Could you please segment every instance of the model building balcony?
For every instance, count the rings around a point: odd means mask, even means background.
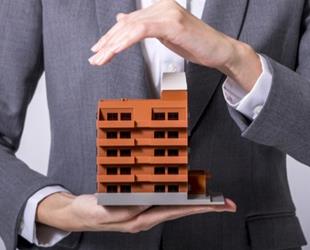
[[[161,156],[157,157],[151,156],[136,156],[136,163],[139,164],[187,164],[188,162],[188,157],[186,156]]]
[[[171,182],[175,183],[184,182],[186,183],[188,180],[188,176],[186,175],[154,175],[150,174],[134,175],[106,175],[102,174],[104,175],[98,175],[97,178],[97,182],[102,183],[126,183],[145,182],[149,182],[154,183],[152,182],[165,183],[171,183]]]
[[[187,120],[171,121],[151,121],[147,120],[127,121],[113,121],[105,120],[103,121],[97,121],[97,128],[187,128],[188,124]]]
[[[187,146],[188,142],[187,138],[168,139],[162,139],[144,138],[137,138],[135,144],[137,146]]]
[[[188,164],[188,157],[187,150],[175,146],[167,148],[162,147],[151,149],[153,148],[145,148],[142,150],[137,149],[133,150],[129,148],[106,148],[98,147],[97,149],[98,151],[97,164],[107,165],[108,164],[169,164]]]
[[[102,138],[104,139],[97,139],[97,146],[100,147],[111,147],[115,146],[119,147],[126,146],[130,147],[137,146],[187,146],[187,138],[169,139],[160,139],[146,138],[126,139],[108,139]]]
[[[141,128],[187,128],[188,124],[187,120],[172,121],[168,121],[166,120],[162,121],[158,120],[159,121],[142,120],[138,120],[137,122],[136,120],[136,127]]]
[[[146,156],[139,156],[133,157],[135,156],[125,157],[114,157],[100,156],[102,157],[97,157],[97,164],[106,165],[114,165],[135,164],[188,164],[188,157],[186,156],[175,156],[171,157],[165,156],[160,157]]]
[[[122,157],[109,157],[104,156],[100,157],[97,157],[97,164],[101,164],[118,165],[130,164],[134,164],[136,163],[135,158],[134,156]]]
[[[104,183],[134,183],[136,179],[135,176],[136,175],[98,175],[97,178],[97,182]]]
[[[188,179],[188,176],[186,175],[136,175],[136,181],[139,182],[148,182],[169,183],[174,183],[183,182],[187,183]]]
[[[101,129],[97,130],[97,147],[108,147],[137,146],[143,147],[144,146],[187,146],[188,142],[187,134],[186,129],[147,129],[143,130],[121,129]]]
[[[135,121],[112,121],[106,120],[108,121],[97,121],[97,128],[134,128],[135,126]]]
[[[118,146],[116,147],[126,146],[130,147],[137,145],[136,140],[134,139],[97,139],[97,146],[100,147],[109,147]]]

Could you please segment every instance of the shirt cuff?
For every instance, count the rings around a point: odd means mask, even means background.
[[[38,246],[45,247],[49,247],[54,245],[70,234],[70,232],[66,232],[58,229],[41,224],[36,224],[35,219],[37,207],[40,201],[41,201],[48,196],[54,193],[61,192],[70,192],[60,186],[48,186],[38,191],[28,199],[23,214],[22,219],[19,230],[19,235],[28,241]]]
[[[262,67],[262,72],[252,89],[249,93],[242,89],[240,85],[230,78],[228,76],[222,87],[223,92],[225,100],[226,100],[227,104],[247,117],[253,120],[258,116],[264,105],[266,101],[270,91],[272,84],[272,80],[273,76],[266,60],[263,56],[259,55]]]

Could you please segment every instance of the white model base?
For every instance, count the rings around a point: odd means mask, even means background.
[[[149,205],[224,205],[225,201],[222,194],[211,194],[208,196],[202,194],[200,195],[189,195],[186,193],[97,193],[96,196],[98,200],[98,205],[111,206],[126,206]]]

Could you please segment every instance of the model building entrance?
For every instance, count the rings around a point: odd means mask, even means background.
[[[194,171],[188,170],[188,111],[186,81],[184,73],[166,73],[163,77],[162,90],[160,99],[135,99],[103,100],[99,101],[97,116],[97,191],[98,203],[104,205],[140,205],[144,204],[151,205],[172,204],[223,204],[224,200],[221,195],[213,197],[208,191],[209,174],[204,171]]]

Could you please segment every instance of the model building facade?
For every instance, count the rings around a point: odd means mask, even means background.
[[[188,171],[188,116],[187,93],[184,73],[166,75],[163,83],[169,86],[163,87],[160,99],[149,99],[143,100],[139,99],[101,100],[98,105],[97,120],[97,190],[101,198],[100,201],[107,205],[138,204],[146,203],[151,204],[184,203],[188,198],[190,194],[208,194],[207,183],[209,176],[205,171]],[[176,81],[183,81],[183,84],[177,84],[182,87],[175,88]]]

